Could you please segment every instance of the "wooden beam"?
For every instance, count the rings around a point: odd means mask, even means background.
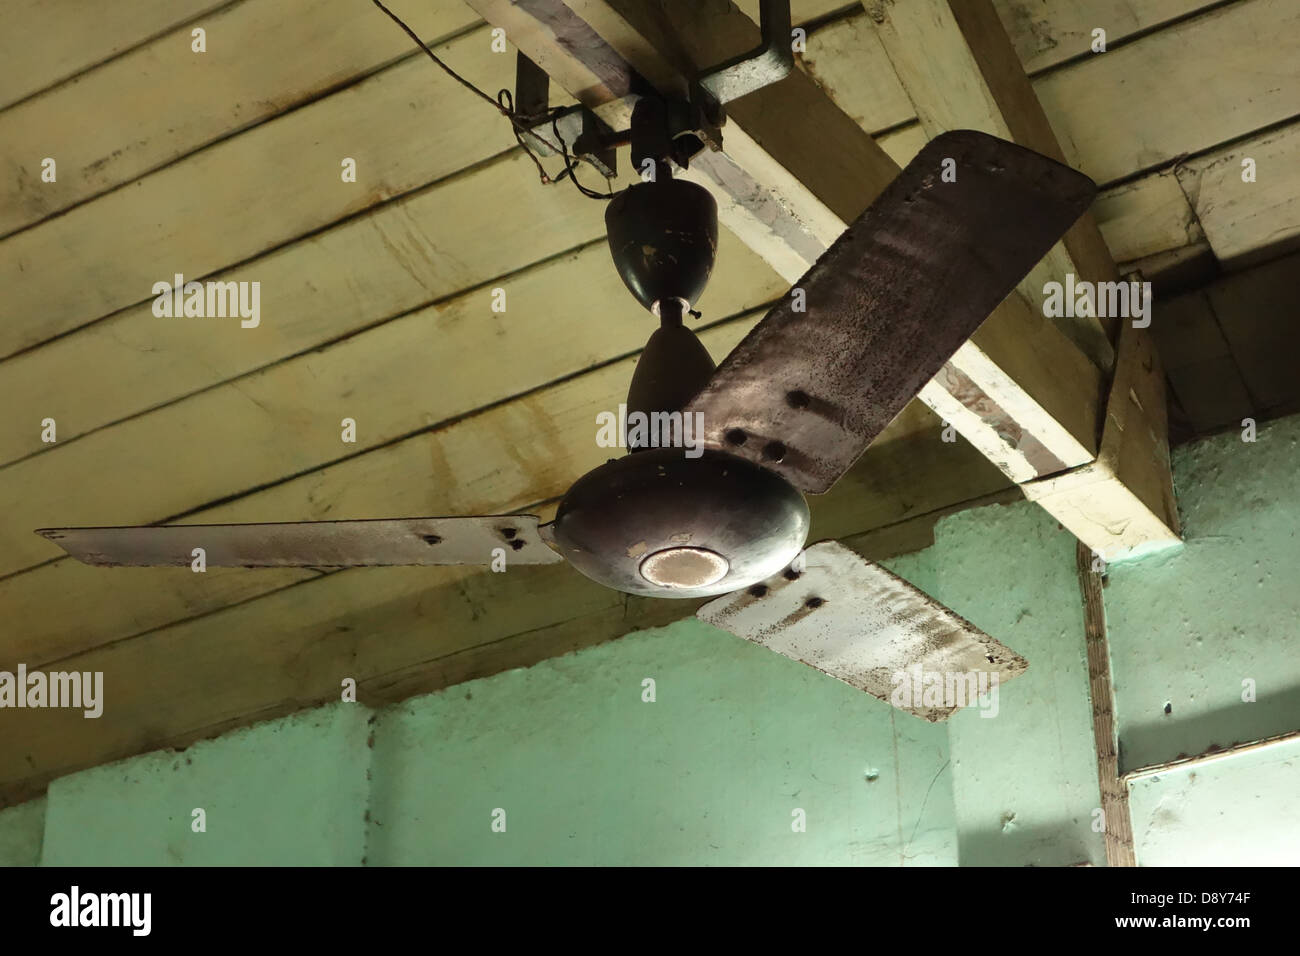
[[[1123,778],[1126,784],[1138,779],[1205,764],[1242,754],[1265,749],[1300,740],[1300,730],[1295,730],[1252,741],[1235,743],[1226,747],[1217,747],[1195,755],[1182,757],[1134,769],[1124,773]]]
[[[868,0],[863,4],[928,136],[953,128],[975,128],[1014,141],[1065,162],[1066,158],[990,0],[921,0],[900,4]],[[1176,540],[1177,519],[1168,467],[1167,433],[1162,384],[1143,379],[1151,407],[1132,404],[1123,390],[1139,379],[1132,362],[1148,359],[1149,346],[1114,378],[1099,460],[1076,467],[1037,435],[1038,443],[1022,441],[1013,452],[994,457],[995,448],[986,436],[970,439],[1017,481],[1026,483],[1026,495],[1040,502],[1090,546],[1111,556]],[[1033,327],[1025,312],[1039,313],[1044,281],[1063,280],[1067,272],[1081,281],[1100,282],[1117,279],[1116,269],[1092,215],[1087,215],[1066,235],[1003,308],[1004,317],[1020,307],[1022,327]],[[1085,319],[1065,328],[1073,340],[1103,368],[1109,370],[1115,357],[1110,342],[1118,322]],[[931,383],[921,397],[956,423],[964,411]],[[973,341],[977,345],[995,331],[1010,335],[1010,322],[987,323]],[[1026,363],[1005,370],[1027,387],[1037,370]],[[1101,395],[1100,383],[1075,369],[1075,382],[1086,382],[1092,396]],[[1135,350],[1146,342],[1137,329],[1125,332]],[[1000,354],[1014,357],[1016,351],[1008,341]],[[1048,479],[1036,477],[1054,472],[1075,477]],[[1059,468],[1042,467],[1055,453]],[[1100,485],[1089,487],[1104,472]]]
[[[1149,332],[1126,323],[1121,328],[1116,368],[1108,401],[1101,447],[1096,461],[1062,474],[1021,484],[1026,497],[1042,505],[1081,541],[1106,560],[1134,556],[1179,544],[1179,523],[1170,470],[1164,373]],[[1153,323],[1160,320],[1156,311]]]
[[[918,120],[930,138],[950,129],[973,128],[1013,141],[1063,162],[1067,162],[991,0],[913,0],[898,4],[867,0],[864,4],[882,46],[916,110]],[[1092,283],[1117,279],[1116,269],[1091,213],[1085,214],[1022,283],[1019,290],[1031,307],[1040,307],[1046,281],[1063,281],[1067,272]],[[1113,365],[1114,318],[1060,319],[1063,330],[1104,371]]]
[[[1093,212],[1107,244],[1120,264],[1132,262],[1204,241],[1204,234],[1195,211],[1181,188],[1173,169],[1150,173],[1134,181],[1103,191],[1094,203]]]
[[[1076,549],[1077,569],[1084,609],[1085,642],[1089,674],[1089,686],[1107,862],[1111,867],[1136,865],[1127,783],[1120,777],[1113,691],[1102,589],[1102,572],[1094,566],[1094,554],[1080,541]]]

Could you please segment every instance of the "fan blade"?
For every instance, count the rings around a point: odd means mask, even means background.
[[[727,357],[685,411],[702,413],[706,445],[745,457],[775,471],[808,493],[825,493],[1088,207],[1097,189],[1088,177],[1037,153],[976,131],[955,131],[937,136]],[[954,182],[944,182],[944,160],[954,160]],[[802,290],[806,311],[795,311],[797,290]]]
[[[503,515],[499,516],[422,518],[222,525],[190,525],[45,529],[38,532],[84,563],[102,566],[189,566],[194,559],[193,548],[204,548],[206,565],[222,567],[353,567],[407,565],[486,565],[492,562],[494,549],[505,549],[507,564],[543,564],[561,562],[563,558],[541,541],[536,515]]]
[[[696,611],[699,618],[736,635],[808,665],[928,721],[940,722],[1028,668],[1024,659],[897,576],[863,558],[836,541],[826,541],[805,549],[802,572],[787,571],[749,589],[738,591],[708,603]]]

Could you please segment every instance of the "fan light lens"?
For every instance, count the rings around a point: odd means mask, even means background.
[[[659,551],[647,556],[638,569],[644,579],[659,586],[671,588],[693,588],[709,586],[722,579],[729,572],[729,562],[721,555],[708,549],[685,547],[677,547]]]

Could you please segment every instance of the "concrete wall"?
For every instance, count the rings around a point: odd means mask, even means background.
[[[892,708],[812,670],[697,621],[684,622],[409,702],[382,713],[377,727],[368,857],[373,864],[846,864],[903,865],[956,862],[956,848],[945,728],[891,713]],[[492,831],[493,810],[505,811],[506,832]],[[654,679],[655,702],[643,701],[644,680]],[[797,810],[807,820],[805,832],[794,831]]]
[[[1134,780],[1130,793],[1130,810],[1140,864],[1155,866],[1184,865],[1229,866],[1296,866],[1300,858],[1300,741],[1295,740],[1197,765],[1191,765]]]
[[[889,565],[1030,659],[1029,672],[1001,688],[999,716],[988,720],[973,709],[935,727],[705,624],[688,621],[405,702],[375,714],[358,704],[340,704],[242,730],[184,751],[152,754],[58,779],[45,800],[0,812],[0,864],[33,864],[39,855],[46,864],[328,864],[591,863],[1062,864],[1105,861],[1092,813],[1099,808],[1073,539],[1040,509],[1022,503],[967,511],[939,523],[934,546]],[[1233,431],[1176,451],[1175,474],[1188,540],[1178,551],[1111,567],[1105,592],[1123,756],[1127,767],[1300,728],[1296,569],[1300,567],[1300,416],[1264,427],[1251,445]],[[1300,755],[1291,746],[1142,778],[1133,787],[1133,817],[1140,863],[1295,862],[1295,794],[1300,792]],[[206,809],[207,833],[190,828],[195,806]],[[1242,702],[1242,680],[1255,680],[1257,701]],[[805,812],[806,832],[792,830],[796,809]],[[645,679],[654,679],[655,701],[643,701]]]
[[[1105,596],[1123,769],[1127,770],[1300,728],[1300,416],[1291,416],[1258,429],[1256,442],[1243,442],[1238,429],[1177,449],[1174,474],[1186,544],[1182,549],[1111,568]],[[1255,701],[1243,697],[1253,684]]]
[[[933,548],[937,570],[936,597],[1030,661],[1028,672],[1000,688],[999,716],[988,720],[971,708],[949,721],[961,862],[965,865],[1068,865],[1082,862],[1105,863],[1103,835],[1093,826],[1100,799],[1093,740],[1081,601],[1076,569],[1076,541],[1049,514],[1028,502],[970,510],[939,523]]]
[[[0,810],[0,866],[33,866],[39,864],[44,830],[46,799],[42,797],[17,806]]]
[[[360,865],[364,852],[364,819],[369,759],[367,711],[354,705],[336,704],[247,728],[178,752],[162,751],[95,768],[54,781],[48,789],[42,864],[63,866],[130,865]],[[205,830],[197,833],[195,809],[202,809]]]

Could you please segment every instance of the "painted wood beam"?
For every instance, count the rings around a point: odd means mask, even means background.
[[[1143,778],[1158,775],[1185,768],[1198,766],[1246,753],[1270,748],[1300,740],[1300,729],[1286,732],[1247,742],[1239,742],[1227,747],[1215,748],[1190,756],[1181,757],[1133,769],[1124,773],[1122,779],[1126,785]]]
[[[1114,694],[1102,591],[1102,571],[1094,565],[1094,555],[1081,541],[1076,547],[1076,564],[1084,610],[1085,638],[1089,675],[1089,689],[1102,809],[1106,855],[1108,866],[1136,866],[1127,782],[1120,777],[1118,747],[1114,707]]]
[[[1020,485],[1026,497],[1040,504],[1104,560],[1131,557],[1179,544],[1179,521],[1170,468],[1165,377],[1149,331],[1126,323],[1121,330],[1116,369],[1108,400],[1101,448],[1095,461],[1061,474]]]

